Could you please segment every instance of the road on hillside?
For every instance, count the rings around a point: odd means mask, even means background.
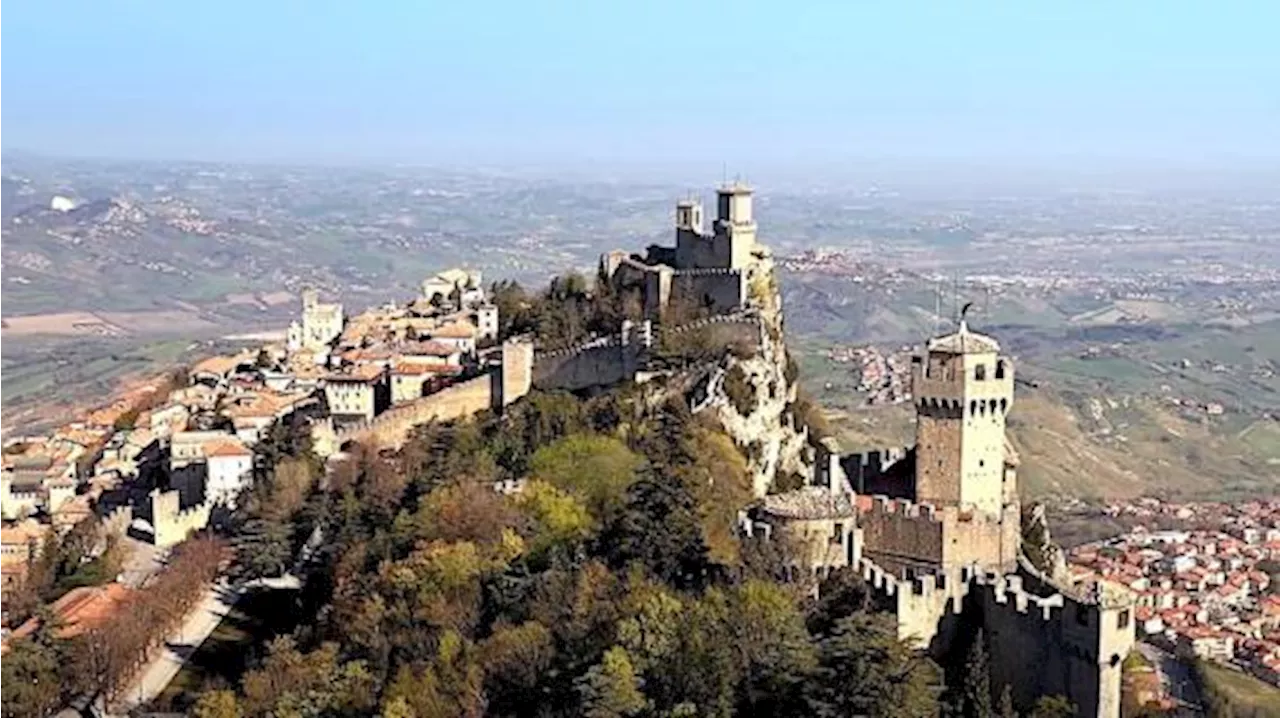
[[[119,705],[113,708],[111,715],[128,716],[133,710],[146,705],[156,698],[180,671],[187,660],[203,643],[228,613],[243,593],[243,588],[232,585],[223,578],[212,585],[196,608],[191,612],[178,630],[168,638],[163,649],[146,667],[124,693]]]

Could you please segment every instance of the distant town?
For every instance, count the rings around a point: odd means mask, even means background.
[[[1239,503],[1173,503],[1151,497],[1132,501],[1108,503],[1100,513],[1136,521],[1138,525],[1123,535],[1074,547],[1068,555],[1073,577],[1080,579],[1103,578],[1129,587],[1136,596],[1135,618],[1141,636],[1186,658],[1210,659],[1235,665],[1275,685],[1280,685],[1280,541],[1280,499],[1262,500]],[[1178,525],[1190,528],[1162,529],[1161,525]]]

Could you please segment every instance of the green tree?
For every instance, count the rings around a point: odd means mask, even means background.
[[[593,522],[590,512],[577,498],[541,481],[534,480],[527,482],[517,500],[517,505],[531,519],[532,525],[529,547],[530,556],[540,556],[557,547],[571,548],[580,544],[590,536]]]
[[[634,480],[643,460],[619,440],[611,437],[586,434],[573,434],[538,449],[529,461],[529,473],[533,476],[574,494],[584,501],[598,521],[605,522],[625,503],[627,489]]]
[[[2,687],[3,695],[3,715],[7,718],[42,718],[53,713],[60,703],[62,694],[59,655],[53,647],[44,642],[31,639],[20,639],[14,641],[0,668],[3,675]]]
[[[293,527],[289,523],[261,518],[249,518],[242,526],[233,539],[233,546],[236,556],[234,567],[237,576],[248,580],[281,576],[291,568],[293,553],[292,539]]]
[[[979,629],[970,646],[964,668],[964,679],[961,696],[961,713],[964,718],[995,718],[990,679],[990,666],[983,632]]]
[[[822,717],[850,716],[931,718],[939,712],[934,687],[938,680],[938,671],[934,665],[897,638],[889,619],[882,615],[858,612],[836,621],[829,635],[821,639],[819,650],[819,670],[809,686],[809,700],[815,714]]]
[[[678,587],[700,584],[706,579],[709,566],[707,547],[703,537],[699,508],[695,500],[677,479],[649,470],[629,488],[626,506],[605,534],[601,544],[614,566],[621,567],[634,562],[641,564],[661,580]]]
[[[600,663],[593,667],[577,682],[583,715],[589,718],[618,718],[638,714],[645,706],[645,698],[640,689],[641,684],[626,650],[618,645],[605,651]]]
[[[1070,718],[1076,714],[1076,707],[1066,697],[1059,695],[1039,697],[1028,718]]]
[[[810,640],[793,594],[781,584],[749,579],[729,592],[731,614],[734,618],[730,626],[740,684],[737,692],[740,712],[747,715],[797,715],[806,713],[802,692],[805,682],[817,665],[815,648]]]

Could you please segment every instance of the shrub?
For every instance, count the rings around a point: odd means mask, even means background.
[[[755,407],[755,391],[745,373],[740,366],[736,365],[728,370],[723,382],[724,390],[732,405],[737,412],[744,416],[749,416]]]

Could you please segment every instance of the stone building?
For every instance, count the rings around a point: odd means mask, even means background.
[[[653,245],[642,255],[634,255],[620,249],[607,253],[601,257],[601,274],[616,290],[636,293],[647,317],[658,319],[672,306],[687,310],[700,310],[713,314],[728,313],[745,307],[751,299],[754,282],[770,281],[772,274],[772,254],[757,238],[757,225],[753,215],[753,190],[741,182],[722,185],[717,191],[717,214],[710,233],[704,229],[703,209],[699,200],[681,200],[676,207],[676,247]]]
[[[339,421],[364,420],[371,420],[390,403],[390,392],[387,371],[385,367],[375,364],[363,364],[352,368],[349,372],[328,374],[325,378],[324,391],[329,414]]]
[[[1005,421],[1013,400],[1013,366],[994,339],[971,331],[963,320],[955,333],[929,340],[924,353],[912,360],[912,391],[917,413],[915,450],[895,465],[894,473],[880,476],[880,497],[862,517],[867,557],[884,569],[906,579],[916,573],[951,571],[967,565],[1002,571],[1014,570],[1020,545],[1021,517],[1016,478],[1016,458],[1006,440]]]
[[[807,570],[819,576],[825,576],[835,569],[858,566],[861,561],[862,535],[857,525],[857,514],[852,495],[844,492],[831,492],[822,487],[812,486],[795,491],[767,496],[740,515],[739,520],[744,534],[751,537],[770,539],[785,538],[795,552],[795,563],[788,568],[795,570]]]
[[[1021,516],[1017,483],[1017,456],[1005,437],[1006,419],[1014,398],[1014,367],[995,339],[972,331],[962,319],[956,332],[930,340],[912,365],[912,390],[917,415],[915,447],[839,455],[836,445],[824,442],[817,454],[814,485],[803,490],[845,495],[858,506],[855,536],[862,552],[858,565],[879,605],[896,614],[898,636],[948,664],[957,665],[980,630],[985,639],[997,691],[1010,686],[1016,705],[1025,711],[1041,695],[1063,694],[1076,706],[1078,717],[1115,718],[1119,717],[1121,664],[1135,642],[1134,599],[1123,589],[1104,583],[1077,585],[1043,575],[1021,555]],[[770,515],[769,529],[812,533],[811,519],[777,510]],[[770,497],[776,503],[786,503],[786,498]]]
[[[303,309],[301,323],[295,321],[290,324],[287,333],[287,343],[289,351],[307,350],[320,351],[332,344],[342,333],[344,322],[343,306],[337,303],[320,303],[317,290],[307,289],[302,292]]]

